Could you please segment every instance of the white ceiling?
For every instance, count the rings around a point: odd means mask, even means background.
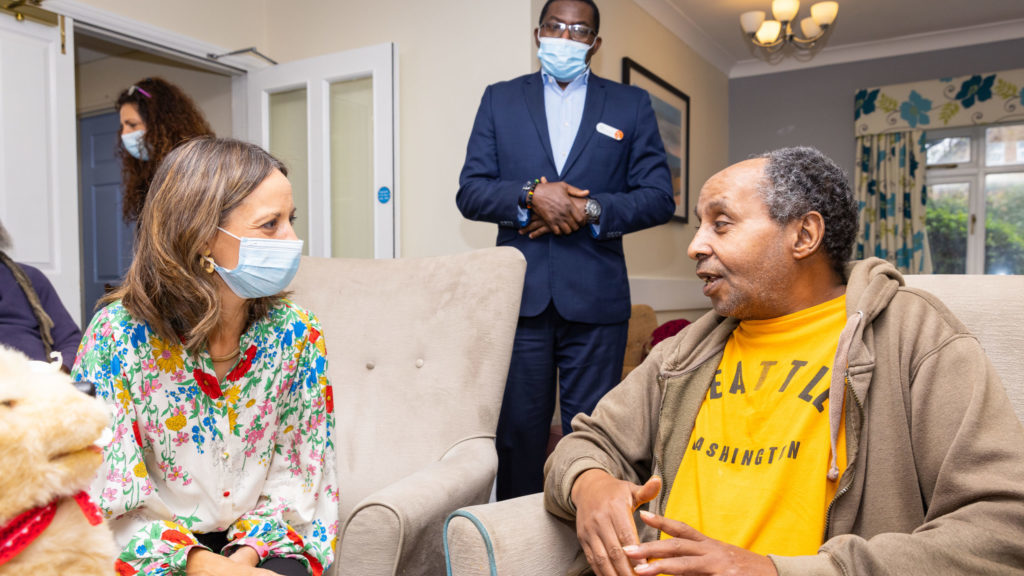
[[[1024,38],[1024,0],[839,0],[838,17],[824,44],[811,56],[774,58],[769,63],[746,39],[739,25],[739,14],[752,10],[763,10],[771,17],[771,0],[634,0],[705,58],[732,78],[792,70],[801,67],[816,66],[1020,38]],[[809,15],[810,0],[802,0],[797,20]]]

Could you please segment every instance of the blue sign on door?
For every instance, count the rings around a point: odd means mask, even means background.
[[[388,203],[391,197],[391,190],[387,187],[381,187],[378,191],[378,201],[382,204]]]

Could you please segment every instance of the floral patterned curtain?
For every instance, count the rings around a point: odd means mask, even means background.
[[[859,259],[874,256],[888,260],[902,272],[924,274],[933,272],[925,222],[925,208],[926,202],[924,133],[921,129],[910,131],[861,136],[857,138],[857,160],[854,173],[855,195],[860,213],[855,258]]]
[[[942,128],[1024,120],[1024,68],[998,72],[863,89],[855,94],[855,133],[857,141],[854,181],[860,216],[855,258],[877,256],[889,260],[903,272],[930,273],[932,269],[925,219],[926,205],[924,131],[928,127]]]

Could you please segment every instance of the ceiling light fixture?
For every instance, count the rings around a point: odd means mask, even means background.
[[[834,1],[817,2],[810,7],[811,16],[802,19],[799,24],[804,37],[797,37],[792,29],[792,24],[799,10],[800,4],[799,0],[772,0],[773,20],[765,20],[765,11],[751,11],[740,14],[740,22],[743,30],[753,44],[771,53],[777,52],[788,44],[802,50],[810,50],[822,38],[835,21],[838,10],[838,3]]]

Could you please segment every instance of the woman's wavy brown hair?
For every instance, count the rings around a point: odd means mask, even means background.
[[[146,322],[166,342],[182,342],[190,354],[197,354],[208,345],[208,336],[216,325],[221,313],[221,305],[215,273],[205,272],[200,257],[230,213],[275,170],[288,174],[282,163],[258,146],[241,141],[204,136],[190,140],[170,152],[155,173],[150,195],[142,209],[134,258],[123,284],[101,300],[101,306],[119,299],[134,319]],[[248,323],[264,318],[283,294],[248,300]]]
[[[192,99],[176,86],[158,77],[142,79],[121,93],[116,101],[116,110],[129,103],[135,105],[147,129],[142,139],[149,152],[149,161],[144,161],[134,158],[127,152],[119,137],[118,149],[122,162],[123,202],[123,217],[126,222],[138,220],[154,175],[160,163],[175,146],[195,136],[213,136],[214,132]]]

